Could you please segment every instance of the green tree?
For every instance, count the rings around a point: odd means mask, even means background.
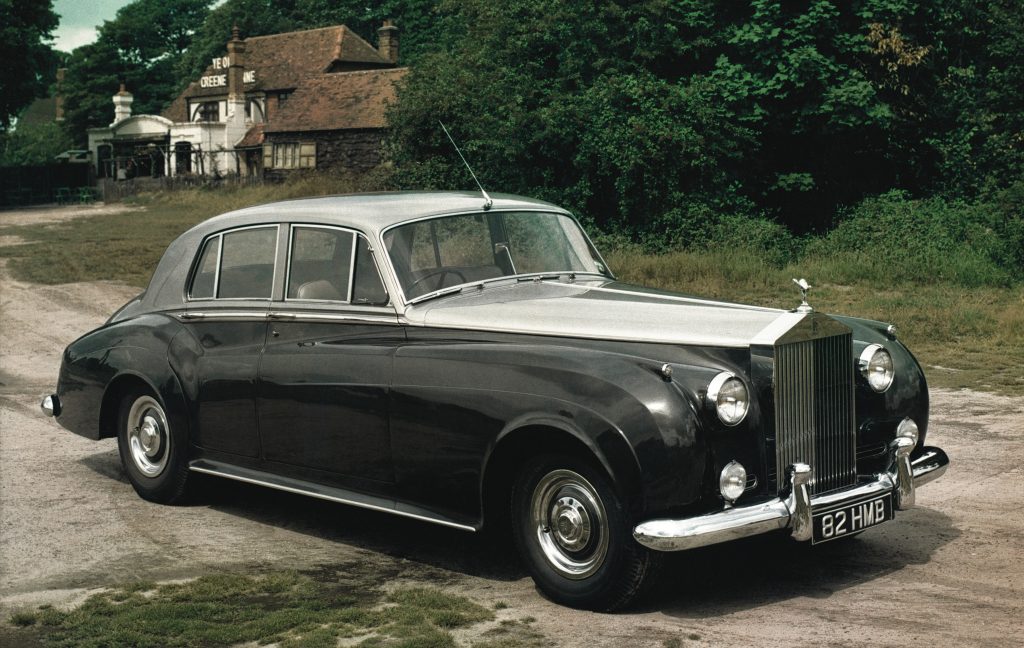
[[[744,211],[748,207],[732,188],[734,170],[749,142],[749,131],[715,106],[706,76],[681,76],[680,71],[700,69],[702,43],[681,46],[709,20],[709,9],[701,3],[609,3],[570,7],[555,0],[514,0],[500,4],[476,0],[446,6],[467,29],[452,51],[426,55],[413,69],[391,114],[393,159],[402,185],[447,188],[468,186],[468,177],[436,122],[445,120],[486,186],[555,199],[609,229],[680,239],[699,236],[709,210]]]
[[[286,32],[299,28],[299,24],[294,18],[295,0],[228,0],[210,11],[195,33],[192,43],[177,62],[175,69],[179,87],[184,87],[190,82],[196,80],[209,65],[212,58],[225,55],[226,41],[231,37],[233,26],[238,26],[243,37],[256,36]]]
[[[55,53],[48,44],[59,21],[59,16],[53,11],[52,0],[0,0],[0,60],[3,64],[0,68],[0,130],[6,129],[17,114],[35,98],[41,96],[47,88],[48,70],[55,65]]]
[[[0,166],[21,166],[52,164],[55,156],[71,148],[73,143],[61,125],[56,122],[35,124],[20,124],[13,130],[0,134]]]
[[[94,43],[77,48],[69,58],[65,86],[66,128],[78,143],[85,142],[87,128],[109,124],[113,117],[112,96],[123,81],[134,96],[133,113],[159,114],[182,90],[175,74],[175,65],[182,51],[189,47],[196,29],[205,20],[211,0],[136,0],[120,9],[113,20],[104,22]]]

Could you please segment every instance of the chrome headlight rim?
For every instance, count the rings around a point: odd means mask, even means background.
[[[732,460],[723,468],[719,475],[719,491],[724,500],[731,504],[741,497],[746,488],[747,478],[747,473],[745,467],[738,461]]]
[[[721,423],[727,427],[735,427],[744,421],[750,409],[750,393],[745,383],[733,373],[728,371],[723,371],[716,375],[709,384],[706,398],[708,406],[715,411],[717,417]],[[735,381],[743,388],[745,404],[741,415],[734,420],[724,415],[719,400],[722,390],[730,381]]]
[[[875,343],[876,344],[869,344],[861,353],[858,359],[858,364],[859,370],[871,390],[879,394],[884,393],[890,389],[895,380],[895,369],[892,355],[883,345]],[[888,374],[885,378],[885,383],[878,388],[872,382],[872,367],[875,363],[876,357],[880,354],[884,354],[888,359],[889,369]]]

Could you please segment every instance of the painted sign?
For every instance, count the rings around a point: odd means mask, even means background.
[[[205,88],[227,87],[227,74],[215,74],[201,77],[200,82],[200,87]],[[230,66],[230,60],[228,56],[218,57],[212,59],[212,67],[216,70],[227,70]],[[256,82],[256,70],[245,70],[243,73],[243,84],[252,84]]]

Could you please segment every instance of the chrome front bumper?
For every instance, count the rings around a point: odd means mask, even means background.
[[[811,540],[812,530],[812,510],[870,498],[892,492],[896,510],[906,510],[914,505],[916,488],[941,476],[946,471],[949,461],[945,452],[936,447],[925,447],[918,458],[910,460],[913,443],[908,439],[898,438],[890,446],[891,460],[889,470],[876,475],[873,480],[851,488],[810,497],[808,487],[812,469],[805,464],[795,464],[789,467],[785,497],[757,504],[730,508],[717,512],[687,519],[657,519],[644,522],[635,527],[633,535],[640,544],[657,551],[678,551],[725,542],[744,537],[790,528],[792,537],[801,541]]]

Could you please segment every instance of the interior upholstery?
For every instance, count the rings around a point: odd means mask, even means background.
[[[343,297],[332,283],[326,280],[321,279],[304,283],[297,289],[296,296],[297,299],[331,300],[343,300]]]

